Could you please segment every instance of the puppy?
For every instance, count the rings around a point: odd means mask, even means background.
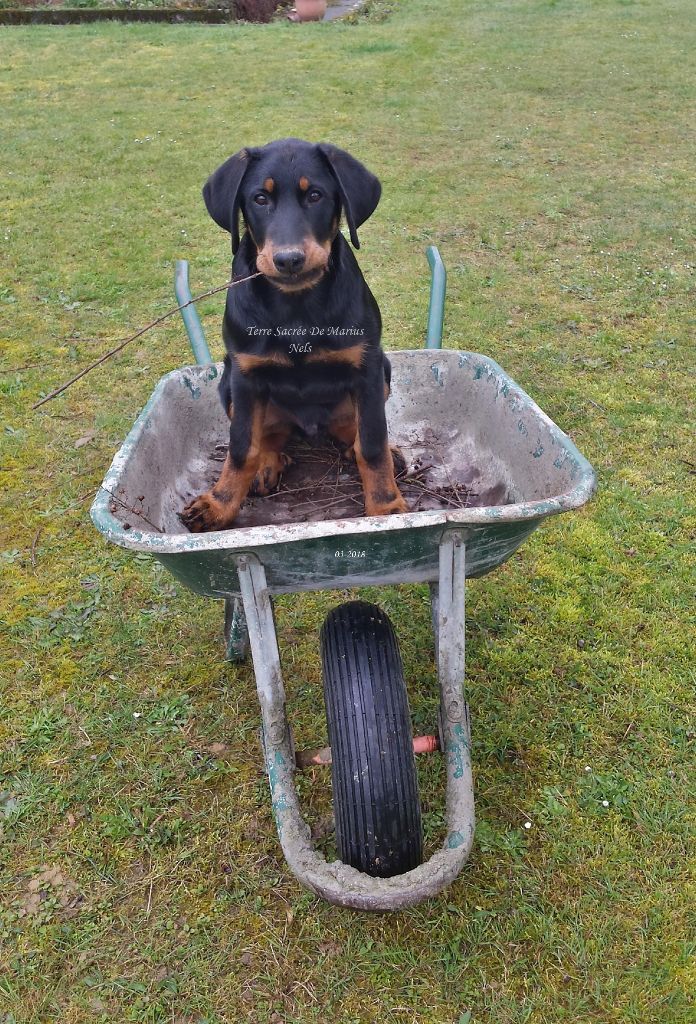
[[[385,402],[389,394],[391,367],[381,347],[380,310],[338,225],[344,215],[353,247],[359,248],[357,229],[370,217],[380,200],[380,181],[350,154],[330,144],[314,144],[291,138],[239,151],[213,173],[203,188],[203,197],[212,219],[231,234],[234,276],[263,275],[228,291],[223,326],[226,354],[219,392],[230,421],[229,449],[220,478],[213,488],[186,505],[181,520],[193,533],[230,528],[248,492],[263,495],[275,488],[288,457],[282,452],[294,428],[311,436],[325,429],[355,457],[362,482],[367,517],[408,511],[395,481],[393,460],[387,437]],[[240,214],[244,229],[240,239]]]

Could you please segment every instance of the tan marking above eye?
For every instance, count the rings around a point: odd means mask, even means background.
[[[301,190],[305,192],[309,190],[310,184],[309,180],[305,176],[301,176],[299,180],[299,186]]]
[[[266,192],[271,193],[274,191],[275,185],[274,179],[271,177],[269,177],[263,181],[263,187]]]

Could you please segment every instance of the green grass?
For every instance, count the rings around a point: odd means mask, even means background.
[[[43,1022],[337,1022],[684,1024],[693,1019],[692,853],[694,488],[693,402],[693,159],[688,112],[693,102],[694,19],[689,1],[401,0],[388,20],[345,25],[212,28],[135,26],[5,29],[0,34],[0,120],[3,185],[0,279],[2,430],[1,552],[3,636],[0,706],[0,1022]],[[424,245],[438,243],[449,271],[445,345],[492,355],[569,434],[599,471],[599,493],[587,510],[549,523],[503,568],[469,587],[468,691],[473,713],[478,825],[474,855],[459,880],[441,897],[403,914],[368,916],[332,908],[303,891],[288,873],[276,841],[257,744],[258,713],[250,667],[230,668],[221,661],[221,607],[183,592],[156,564],[107,545],[88,520],[89,497],[159,376],[190,359],[183,328],[171,321],[35,414],[29,405],[123,336],[171,306],[174,259],[190,259],[194,291],[225,281],[229,243],[205,213],[199,188],[211,170],[236,148],[288,134],[330,140],[355,152],[383,178],[384,200],[362,232],[361,265],[382,307],[388,349],[421,344],[428,298]],[[277,616],[293,719],[301,745],[323,742],[317,633],[335,593],[278,600]],[[417,728],[431,728],[436,706],[426,590],[408,586],[376,593],[399,631]],[[442,834],[442,767],[433,760],[420,769],[428,842]],[[328,810],[328,777],[317,772],[300,783],[314,820]],[[202,304],[209,340],[218,356],[221,301]]]

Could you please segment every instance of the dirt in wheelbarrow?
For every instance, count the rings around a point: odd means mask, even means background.
[[[292,461],[285,469],[274,492],[265,496],[249,496],[243,504],[234,523],[234,529],[282,523],[301,523],[364,516],[364,496],[357,466],[327,434],[313,439],[298,435],[292,438],[285,451]],[[394,457],[395,475],[400,490],[411,512],[503,504],[511,501],[502,482],[475,489],[475,482],[480,482],[480,474],[466,465],[457,468],[447,465],[441,454],[442,442],[434,435],[421,440],[409,451],[409,446],[400,445]],[[206,488],[212,487],[219,475],[227,452],[227,444],[218,444],[210,454],[205,482]]]

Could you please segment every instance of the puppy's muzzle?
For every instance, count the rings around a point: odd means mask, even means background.
[[[257,269],[282,291],[300,291],[314,286],[327,270],[332,240],[328,240],[323,245],[310,237],[305,239],[302,245],[286,245],[274,248],[272,240],[268,239],[258,251],[256,261]]]

